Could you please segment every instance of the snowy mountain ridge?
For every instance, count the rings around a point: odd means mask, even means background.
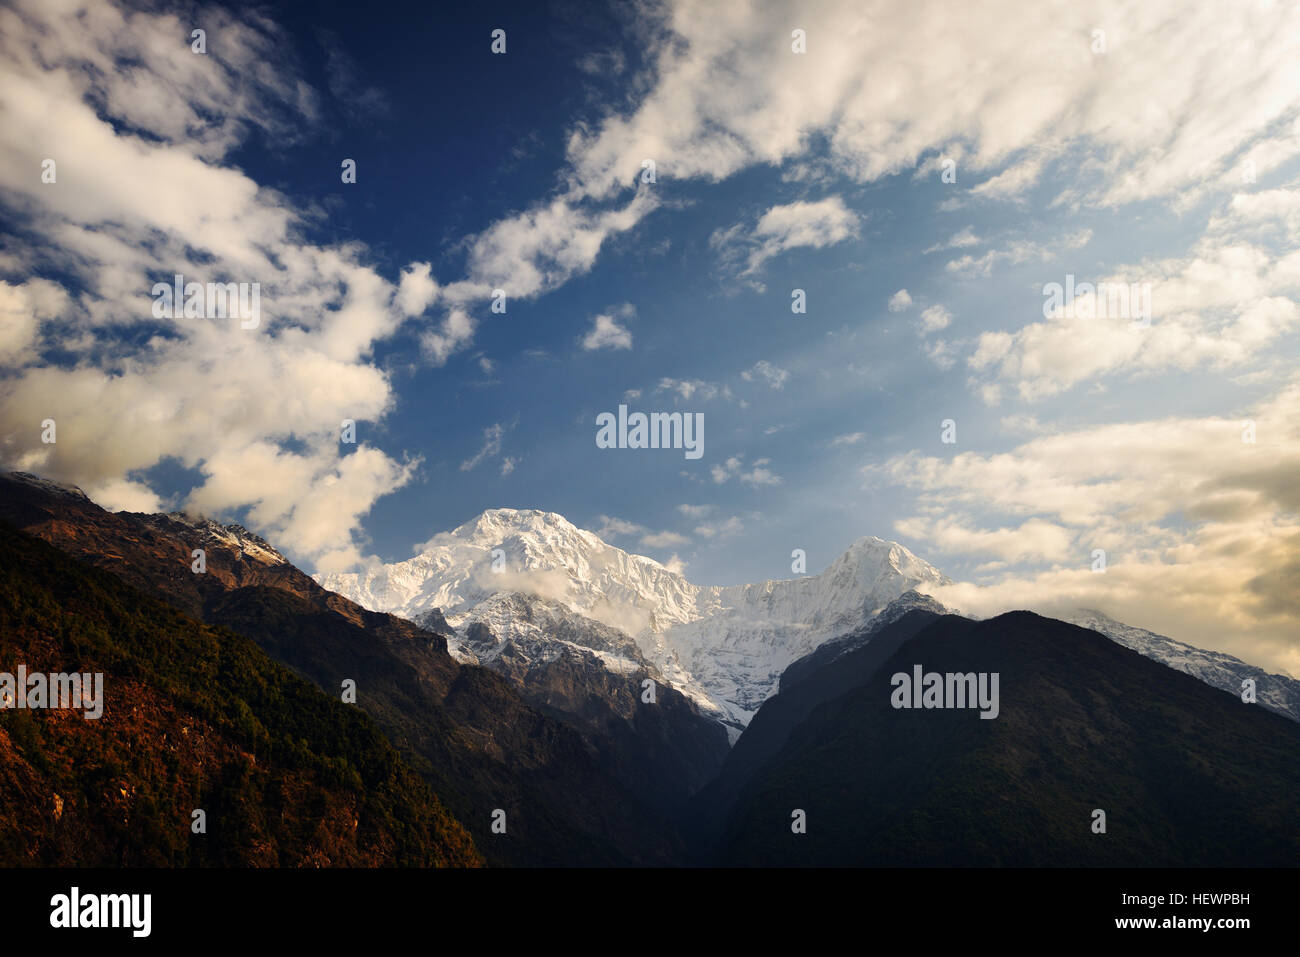
[[[837,640],[847,648],[870,638],[872,621],[892,604],[898,614],[917,606],[939,613],[949,611],[927,594],[950,580],[900,544],[869,536],[857,540],[823,572],[798,578],[735,586],[699,586],[655,560],[622,550],[550,511],[491,509],[453,530],[433,537],[410,559],[357,572],[316,576],[318,583],[368,608],[428,623],[440,611],[453,631],[448,648],[463,661],[502,665],[553,660],[558,656],[625,674],[639,670],[668,683],[727,726],[734,739],[763,702],[778,690],[780,676],[791,664],[830,643],[817,660],[834,658]],[[1300,681],[1266,672],[1229,655],[1205,650],[1118,622],[1097,611],[1080,610],[1062,619],[1096,631],[1124,646],[1238,696],[1243,678],[1255,678],[1260,704],[1300,722]]]
[[[438,608],[457,633],[453,646],[466,656],[483,657],[483,639],[468,640],[469,625],[487,622],[499,641],[511,636],[535,648],[537,614],[555,615],[555,605],[631,636],[640,655],[673,686],[738,730],[775,688],[783,668],[824,641],[859,626],[908,589],[934,587],[948,579],[899,544],[872,537],[857,540],[821,574],[738,586],[698,586],[655,560],[616,548],[557,514],[532,510],[494,509],[426,543],[412,559],[359,572],[317,576],[320,584],[369,608],[413,619]],[[540,605],[537,613],[502,615],[501,593],[533,596]]]
[[[1300,682],[1287,676],[1272,674],[1228,654],[1199,648],[1150,631],[1121,623],[1099,611],[1091,609],[1079,609],[1060,619],[1093,630],[1134,651],[1238,697],[1242,694],[1242,680],[1248,678],[1255,680],[1257,700],[1260,705],[1300,722]]]

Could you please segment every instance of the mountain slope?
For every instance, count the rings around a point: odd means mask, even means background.
[[[482,862],[469,836],[397,754],[366,715],[321,692],[270,659],[243,636],[201,624],[106,574],[70,559],[53,548],[0,522],[0,670],[12,674],[21,663],[31,672],[103,672],[104,714],[90,721],[78,710],[0,710],[0,864],[8,866],[242,866],[475,865]],[[191,834],[191,811],[205,810],[207,833]]]
[[[107,513],[76,491],[11,473],[0,475],[0,517],[208,623],[224,625],[245,636],[335,697],[346,680],[356,681],[358,706],[373,716],[388,737],[466,826],[489,861],[531,865],[664,863],[677,859],[681,845],[669,821],[621,783],[579,731],[525,702],[505,678],[486,669],[459,664],[446,651],[446,639],[399,617],[371,612],[323,588],[262,543],[250,549],[240,531],[190,517]],[[206,572],[191,572],[191,551],[206,547]],[[507,834],[491,831],[493,811],[506,810]]]
[[[945,615],[909,638],[856,689],[818,706],[743,788],[726,829],[720,862],[739,865],[1294,866],[1300,855],[1300,726],[1144,657],[1092,631],[1022,611],[979,622]],[[1000,715],[991,721],[963,709],[896,709],[891,706],[893,673],[910,673],[917,663],[927,671],[1000,673]],[[791,832],[793,809],[807,812],[807,833]],[[1094,808],[1107,814],[1106,834],[1091,832]]]
[[[908,639],[937,619],[942,614],[925,606],[934,602],[912,600],[916,593],[909,593],[889,605],[868,627],[834,642],[837,653],[822,655],[826,645],[792,665],[781,679],[781,691],[766,700],[732,748],[719,775],[693,799],[689,808],[687,829],[696,855],[707,859],[724,833],[724,826],[743,790],[758,771],[781,751],[794,731],[818,706],[860,686]]]
[[[497,594],[477,605],[477,618],[463,628],[458,644],[463,659],[469,656],[507,678],[530,704],[578,729],[612,776],[651,806],[672,816],[717,773],[729,750],[725,729],[668,684],[625,633],[572,612],[560,603],[521,594]],[[438,620],[428,611],[418,621],[433,628]]]

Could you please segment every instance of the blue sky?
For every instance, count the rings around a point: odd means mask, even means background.
[[[453,15],[424,7],[280,6],[256,16],[215,6],[189,11],[69,2],[17,5],[2,18],[1,339],[4,463],[79,483],[108,508],[194,508],[259,529],[310,571],[407,558],[414,544],[494,506],[545,508],[710,585],[788,576],[794,547],[818,571],[863,534],[898,539],[959,582],[947,600],[964,609],[1099,607],[1128,622],[1300,672],[1294,581],[1300,577],[1297,339],[1300,134],[1294,8],[1218,11],[1211,5],[1082,3],[1060,11],[1011,2],[980,16],[950,4],[883,4],[872,19],[852,4],[742,4],[486,5]],[[154,320],[148,289],[179,271],[199,280],[260,282],[265,320],[251,332],[223,320]],[[705,451],[597,449],[595,416],[618,408],[705,414]],[[1150,284],[1152,317],[1045,317],[1043,285],[1076,279]],[[358,420],[358,445],[337,443],[343,417]],[[807,314],[791,314],[794,288],[807,292]],[[506,29],[506,54],[490,52],[493,29]],[[59,422],[55,445],[40,440],[44,419]],[[357,161],[357,182],[340,182],[343,159]],[[190,48],[193,27],[206,29],[206,53]],[[494,288],[506,290],[506,313],[491,313]],[[956,443],[940,442],[943,420],[956,421]],[[808,53],[791,49],[793,29],[805,30]],[[1095,548],[1107,550],[1106,575],[1093,572]],[[644,158],[656,160],[656,182],[641,181]],[[57,181],[41,181],[44,160],[57,160]]]

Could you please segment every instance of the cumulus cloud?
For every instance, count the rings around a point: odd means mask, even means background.
[[[715,398],[732,399],[731,388],[703,380],[680,380],[667,377],[662,377],[656,388],[656,392],[668,392],[676,394],[680,399],[688,401],[697,398],[704,400],[710,400]]]
[[[901,534],[930,542],[946,553],[955,554],[994,555],[1006,562],[1029,560],[1059,561],[1068,559],[1075,536],[1063,526],[1036,518],[1028,520],[1016,526],[993,529],[977,529],[923,517],[915,517],[895,522],[895,529]]]
[[[951,323],[952,315],[948,309],[941,305],[933,305],[922,311],[920,318],[920,327],[922,334],[926,334],[944,329]]]
[[[630,332],[618,323],[618,318],[626,319],[633,315],[635,310],[630,304],[625,304],[611,314],[600,314],[594,317],[592,328],[581,340],[582,349],[592,351],[604,348],[615,349],[632,349],[633,338]]]
[[[957,362],[956,349],[952,344],[944,340],[936,340],[926,346],[926,356],[940,368],[945,370],[954,366]]]
[[[709,539],[728,537],[740,533],[744,528],[743,522],[737,516],[731,516],[724,520],[702,523],[695,528],[695,533],[702,538]]]
[[[592,268],[606,239],[631,229],[658,204],[651,191],[642,190],[622,208],[591,210],[562,197],[543,202],[518,215],[498,221],[473,239],[469,253],[469,278],[473,282],[504,290],[509,296],[531,298],[552,290],[578,275],[584,274]]]
[[[1300,673],[1300,606],[1294,585],[1300,566],[1300,419],[1299,377],[1275,395],[1236,417],[1184,417],[1101,425],[1037,436],[1002,454],[963,452],[947,459],[910,452],[864,470],[871,482],[890,482],[915,491],[917,516],[900,520],[895,528],[949,553],[993,556],[1005,561],[1028,563],[985,583],[954,586],[943,599],[976,614],[1027,606],[1051,612],[1082,606],[1097,607],[1119,619],[1202,646],[1221,649],[1255,663]],[[1106,572],[1092,572],[1093,549],[1107,552]]]
[[[891,297],[888,304],[888,308],[890,312],[895,313],[904,311],[912,305],[912,298],[906,289],[900,289]]]
[[[249,522],[299,558],[326,570],[360,558],[359,522],[377,498],[408,482],[418,462],[399,461],[363,441],[350,455],[339,455],[338,431],[341,420],[375,421],[393,405],[389,377],[369,361],[374,344],[393,335],[431,283],[421,264],[410,265],[396,285],[376,272],[360,244],[321,246],[303,240],[308,220],[283,197],[253,181],[228,159],[255,129],[288,143],[318,120],[317,95],[294,72],[289,39],[264,17],[238,20],[218,7],[205,11],[204,28],[222,40],[199,57],[188,48],[189,20],[155,9],[129,11],[111,3],[16,3],[0,12],[0,86],[5,92],[5,122],[0,128],[0,189],[7,205],[24,213],[24,265],[66,278],[66,288],[32,278],[0,288],[0,308],[15,319],[4,322],[0,416],[4,461],[84,486],[118,508],[156,505],[156,496],[139,474],[169,458],[201,476],[184,506],[217,514],[246,508]],[[179,273],[188,281],[259,283],[262,312],[257,327],[245,330],[237,320],[154,317],[151,289]],[[41,169],[51,130],[58,130],[57,181],[45,184],[29,171]],[[30,422],[57,421],[59,442],[45,447]],[[46,340],[55,341],[72,356],[52,363],[39,358]]]
[[[709,244],[719,251],[725,262],[735,265],[742,264],[740,276],[753,276],[771,259],[791,249],[802,247],[823,248],[857,236],[860,220],[858,215],[847,208],[840,197],[834,196],[815,202],[802,201],[770,207],[751,229],[742,224],[714,232]]]
[[[770,460],[766,458],[757,459],[747,471],[744,465],[744,456],[737,455],[729,457],[721,463],[713,465],[710,470],[710,476],[715,484],[724,484],[735,477],[742,483],[753,487],[781,485],[784,480],[770,469]]]
[[[1058,204],[1115,206],[1158,197],[1186,205],[1230,182],[1235,164],[1248,159],[1264,172],[1300,152],[1300,139],[1289,126],[1296,83],[1287,39],[1300,28],[1300,10],[1280,4],[1247,15],[1164,0],[1137,9],[1114,0],[1093,0],[1064,9],[1007,0],[956,11],[943,0],[899,0],[867,9],[846,0],[826,0],[802,7],[800,19],[816,55],[797,56],[772,38],[788,36],[787,12],[776,2],[730,5],[724,12],[705,0],[676,0],[638,8],[645,67],[631,85],[638,98],[572,127],[558,192],[490,225],[470,240],[466,284],[476,290],[499,288],[528,299],[590,270],[609,239],[629,232],[661,205],[655,189],[677,180],[718,182],[754,165],[782,166],[795,182],[811,169],[865,184],[910,168],[935,174],[941,155],[960,162],[960,177],[985,176],[968,194],[992,200],[1014,198],[1039,179],[1047,161],[1060,185]],[[791,248],[838,242],[856,233],[857,219],[838,197],[773,206],[753,225],[719,230],[715,241],[751,279],[768,260]],[[963,276],[987,276],[1000,261],[1023,262],[1045,254],[1032,243],[955,259],[949,268]],[[430,334],[427,353],[436,364],[472,339],[474,325],[460,314],[452,326]],[[1103,57],[1091,52],[1091,30],[1107,23],[1111,45]],[[584,56],[582,69],[626,64],[620,54]],[[660,182],[648,188],[640,179],[646,157],[655,158]],[[1146,105],[1140,119],[1129,109],[1132,89],[1142,89]],[[977,61],[998,62],[999,70],[971,72],[965,65]]]
[[[603,539],[622,536],[641,534],[646,531],[645,527],[635,523],[607,515],[599,515],[597,518],[598,526],[595,533]]]
[[[647,533],[640,540],[641,545],[654,548],[665,548],[687,544],[691,541],[687,536],[669,531]]]
[[[596,534],[603,539],[622,537],[636,537],[641,546],[652,548],[667,548],[689,544],[690,540],[688,536],[671,531],[653,531],[640,524],[601,514],[598,518],[599,525]]]
[[[674,553],[668,560],[662,563],[667,570],[679,575],[684,575],[689,564]]]
[[[643,71],[630,82],[636,98],[572,127],[558,191],[483,229],[469,244],[467,283],[530,298],[590,270],[609,239],[629,232],[661,205],[656,190],[676,181],[718,182],[752,166],[782,167],[793,181],[838,177],[866,183],[909,169],[934,175],[941,155],[959,161],[959,178],[984,177],[968,194],[992,200],[1014,198],[1037,181],[1050,160],[1061,204],[1115,206],[1160,197],[1185,205],[1229,182],[1235,163],[1249,159],[1263,172],[1300,152],[1300,139],[1290,128],[1296,83],[1288,41],[1300,28],[1300,10],[1282,3],[1247,13],[1161,0],[1136,8],[1114,0],[1092,0],[1063,9],[1008,0],[957,10],[943,0],[897,0],[867,9],[846,0],[825,0],[801,7],[800,22],[815,53],[798,57],[774,37],[789,37],[788,11],[775,2],[729,5],[725,11],[704,0],[639,6],[637,32],[646,43]],[[771,258],[790,248],[837,242],[855,233],[856,219],[838,197],[771,207],[752,228],[739,224],[716,234],[718,246],[732,251],[735,268],[752,276]],[[985,276],[1001,261],[1020,262],[1043,254],[1030,243],[956,259],[950,268],[960,275]],[[428,353],[435,362],[473,337],[472,327],[461,336],[436,333]],[[1103,57],[1091,52],[1091,31],[1105,22],[1111,42]],[[658,184],[640,183],[645,158],[657,163]],[[1145,107],[1140,118],[1130,109],[1132,89],[1142,89]],[[970,71],[975,61],[999,63],[999,70]],[[586,57],[584,69],[603,61]]]
[[[472,341],[477,325],[476,320],[464,309],[458,307],[448,310],[436,328],[426,329],[420,336],[421,351],[434,366],[443,366],[451,355]]]
[[[1143,373],[1200,368],[1227,369],[1252,361],[1295,326],[1300,315],[1294,298],[1300,290],[1300,252],[1274,252],[1230,235],[1217,234],[1204,236],[1187,255],[1125,267],[1095,278],[1094,286],[1104,283],[1108,291],[1100,295],[1094,290],[1058,306],[1048,295],[1025,306],[1046,317],[1011,331],[982,332],[967,362],[981,386],[1003,383],[1014,386],[1022,399],[1032,401],[1060,393],[1084,381],[1119,373]],[[1122,292],[1128,308],[1111,305],[1110,293]],[[1141,319],[1142,305],[1149,299],[1150,319]],[[1066,275],[1054,281],[1063,286]]]
[[[31,279],[15,285],[0,280],[0,365],[19,366],[37,358],[35,348],[38,343],[41,325],[47,320],[57,318],[67,309],[70,299],[65,290],[55,282],[39,279]]]
[[[395,301],[398,308],[406,316],[419,316],[436,300],[438,292],[438,285],[431,275],[431,263],[411,263],[402,273]]]
[[[164,503],[152,490],[142,483],[125,479],[112,479],[83,490],[95,502],[109,511],[122,511],[146,513],[156,513],[164,510]]]

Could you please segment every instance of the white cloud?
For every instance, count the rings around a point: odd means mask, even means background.
[[[783,479],[769,468],[770,460],[766,458],[756,459],[749,471],[744,470],[743,456],[731,456],[722,463],[713,465],[709,471],[714,484],[723,484],[737,477],[740,482],[756,488],[762,486],[775,486],[783,483]]]
[[[679,575],[684,575],[688,564],[675,553],[663,564],[669,571]]]
[[[598,515],[597,520],[599,524],[596,530],[597,536],[603,539],[624,536],[641,534],[647,531],[644,526],[615,517],[604,515]]]
[[[719,182],[751,166],[778,166],[794,180],[842,177],[865,183],[912,168],[936,179],[940,156],[959,161],[959,184],[986,175],[968,194],[993,199],[1015,197],[1036,181],[1050,158],[1061,204],[1115,206],[1158,197],[1189,205],[1207,191],[1224,188],[1239,158],[1254,157],[1263,171],[1300,149],[1290,124],[1300,80],[1288,40],[1300,30],[1300,9],[1284,4],[1230,10],[1159,0],[1136,7],[1113,0],[1092,0],[1065,8],[1007,0],[954,10],[946,0],[896,0],[867,8],[847,0],[828,0],[801,7],[800,22],[817,54],[798,57],[774,37],[789,37],[788,11],[774,2],[732,4],[724,11],[706,0],[677,0],[638,7],[646,67],[629,85],[639,99],[613,103],[605,114],[572,128],[558,193],[486,228],[470,244],[469,279],[527,297],[538,295],[590,269],[608,238],[630,231],[659,205],[656,189],[674,181]],[[746,240],[737,226],[717,234],[722,247],[747,246],[754,256],[741,267],[752,272],[783,249],[833,240],[851,228],[847,209],[805,229],[812,202],[769,209]],[[999,259],[1042,255],[1024,246],[953,261],[953,272],[987,276]],[[1091,30],[1105,22],[1111,44],[1103,58],[1091,53]],[[646,157],[657,162],[659,184],[638,185]],[[1143,110],[1132,110],[1132,90],[1142,90]],[[971,62],[996,63],[997,69],[970,71]]]
[[[923,251],[927,254],[944,250],[970,247],[980,244],[981,240],[974,234],[972,227],[968,226],[941,243],[933,245]]]
[[[900,289],[891,297],[888,304],[888,308],[891,313],[895,313],[904,311],[910,307],[913,301],[910,295],[906,289]]]
[[[681,380],[665,377],[660,379],[656,392],[666,391],[676,393],[681,399],[689,401],[697,397],[702,400],[710,400],[715,398],[732,399],[732,394],[729,387],[701,380]]]
[[[774,390],[781,390],[789,377],[789,372],[774,365],[766,360],[760,360],[752,368],[741,373],[741,378],[746,381],[754,381],[758,379],[764,381]]]
[[[688,544],[690,540],[687,536],[668,531],[645,534],[639,541],[642,546],[654,548],[666,548]]]
[[[921,312],[920,322],[922,335],[944,329],[949,325],[952,319],[952,315],[948,309],[941,305],[932,305]]]
[[[369,360],[375,344],[394,335],[422,293],[422,264],[411,264],[397,284],[377,274],[361,244],[316,245],[305,240],[312,218],[232,165],[230,158],[254,130],[286,145],[317,122],[316,93],[292,71],[291,40],[261,15],[239,22],[220,7],[204,11],[209,53],[195,56],[188,45],[189,20],[151,8],[127,12],[112,3],[24,3],[0,9],[0,86],[5,92],[5,122],[0,125],[0,187],[7,205],[24,213],[23,268],[66,276],[75,297],[28,279],[17,307],[7,286],[2,308],[23,318],[5,322],[0,390],[0,451],[5,461],[95,490],[107,503],[129,507],[155,503],[144,480],[126,478],[170,459],[202,476],[184,506],[216,514],[247,508],[248,522],[296,557],[323,570],[360,560],[359,522],[377,498],[408,482],[419,462],[397,461],[365,442],[341,457],[338,442],[339,421],[381,419],[393,403],[389,377]],[[151,288],[180,272],[189,281],[258,283],[263,314],[255,330],[220,319],[159,320],[152,315]],[[57,338],[73,361],[39,364],[36,351],[57,308]],[[57,130],[57,182],[43,184],[37,174]],[[30,416],[58,421],[59,443],[43,446]]]
[[[614,315],[608,314],[601,314],[594,317],[592,329],[584,336],[581,343],[584,350],[591,351],[605,348],[616,349],[632,349],[633,337],[627,329],[619,324]],[[634,313],[633,307],[626,304],[615,313],[625,318]]]
[[[1136,320],[1138,311],[1131,302],[1126,315],[1114,315],[1106,295],[1077,295],[1072,308],[1050,309],[1048,318],[1027,324],[1014,332],[990,331],[981,334],[967,362],[983,386],[991,378],[1014,386],[1022,399],[1032,401],[1060,393],[1084,381],[1111,374],[1237,367],[1256,358],[1296,325],[1300,315],[1294,298],[1300,290],[1300,253],[1276,254],[1227,236],[1213,235],[1204,237],[1187,256],[1126,267],[1091,279],[1114,288],[1148,285],[1151,311],[1149,325]],[[1031,305],[1042,315],[1047,296]],[[1065,275],[1053,280],[1064,285]]]
[[[513,297],[531,298],[554,289],[575,276],[586,273],[594,264],[602,246],[608,237],[630,230],[658,204],[652,192],[643,189],[621,209],[592,211],[580,208],[564,198],[557,198],[537,205],[525,212],[497,222],[473,239],[469,253],[469,274],[472,282],[492,288],[500,288]]]
[[[15,286],[0,280],[0,364],[15,367],[36,359],[35,348],[39,341],[41,324],[47,320],[57,318],[65,312],[70,301],[66,292],[58,284],[42,279],[31,279]]]
[[[941,369],[949,369],[957,363],[956,351],[950,342],[942,340],[937,340],[926,346],[926,356]]]
[[[1066,251],[1078,249],[1090,242],[1092,235],[1091,230],[1085,228],[1062,237],[1059,241],[1046,243],[1024,240],[1012,241],[1002,249],[992,249],[978,257],[968,254],[946,263],[947,270],[965,278],[990,277],[995,265],[1002,263],[1016,265],[1028,262],[1050,262],[1058,258]]]
[[[438,293],[438,285],[431,275],[431,263],[412,263],[402,271],[395,302],[402,314],[406,316],[419,316],[436,300]]]
[[[443,366],[451,355],[471,342],[478,323],[463,309],[456,307],[448,311],[437,328],[425,330],[420,337],[420,344],[422,352],[434,366]]]
[[[156,513],[164,510],[164,503],[154,492],[142,483],[123,479],[112,479],[83,490],[95,502],[109,511],[124,511],[146,513]]]
[[[1009,167],[1002,172],[973,187],[971,193],[985,198],[1004,199],[1018,196],[1031,187],[1038,181],[1045,164],[1045,156],[1039,153]]]
[[[601,514],[597,519],[600,524],[595,534],[604,539],[623,537],[637,537],[639,545],[649,548],[668,548],[689,544],[690,537],[671,531],[653,531],[640,524]]]
[[[477,453],[470,458],[462,462],[460,466],[461,471],[469,471],[475,468],[484,461],[499,456],[501,452],[502,442],[507,427],[503,424],[497,423],[486,428],[483,433],[484,439],[483,444]]]
[[[743,522],[737,516],[732,516],[720,521],[704,523],[696,527],[695,533],[701,537],[706,539],[723,538],[735,535],[744,530]]]
[[[658,157],[662,178],[722,180],[746,166],[800,159],[818,134],[829,140],[830,160],[842,173],[867,181],[917,164],[923,155],[942,152],[961,158],[961,177],[1015,165],[983,193],[1015,193],[1034,178],[1045,147],[1082,174],[1072,191],[1080,197],[1107,204],[1185,194],[1212,183],[1243,147],[1270,139],[1279,120],[1290,118],[1298,81],[1288,41],[1300,25],[1300,13],[1287,5],[1253,8],[1189,7],[1171,0],[1132,6],[1101,0],[1061,8],[1009,1],[959,9],[937,1],[885,3],[868,9],[846,2],[814,3],[801,8],[800,24],[809,38],[809,56],[796,56],[773,38],[790,36],[786,10],[774,3],[736,4],[723,11],[703,0],[666,5],[657,50],[651,51],[653,86],[633,112],[615,111],[598,124],[578,130],[570,142],[570,188],[584,195],[609,198],[632,182],[644,157]],[[1110,45],[1104,58],[1090,52],[1091,30],[1106,23]],[[1141,89],[1146,110],[1132,110],[1132,91]],[[970,71],[968,63],[997,63],[997,70]]]
[[[702,519],[715,510],[715,506],[711,505],[696,505],[682,504],[677,506],[677,511],[688,518],[697,519]]]
[[[743,260],[742,276],[751,276],[759,272],[765,263],[784,252],[798,247],[823,248],[858,236],[859,216],[845,206],[841,197],[832,196],[816,202],[801,201],[772,207],[763,214],[751,231],[740,224],[714,233],[709,243],[720,252],[725,262],[734,263]]]
[[[1300,484],[1300,379],[1294,379],[1281,392],[1237,416],[1172,418],[1095,426],[1033,437],[1005,454],[963,452],[948,458],[909,453],[863,471],[872,481],[893,483],[915,491],[917,516],[901,520],[895,527],[946,552],[1032,563],[1029,568],[1007,569],[985,586],[959,585],[939,597],[971,613],[993,613],[1018,606],[1051,612],[1081,606],[1098,607],[1117,618],[1202,646],[1223,650],[1262,665],[1300,672],[1300,605],[1294,585],[1300,571]],[[1108,565],[1104,575],[1092,572],[1092,550],[1105,549]],[[1256,442],[1242,442],[1246,420],[1254,423]]]
[[[955,554],[994,555],[1006,562],[1016,562],[1025,560],[1056,561],[1068,560],[1076,535],[1061,525],[1035,518],[1029,519],[1017,526],[988,530],[970,528],[944,520],[915,517],[895,522],[895,529],[901,534],[930,542],[944,552]]]
[[[736,474],[741,467],[742,461],[740,457],[732,456],[722,463],[713,465],[710,470],[711,477],[716,484],[723,484]]]

